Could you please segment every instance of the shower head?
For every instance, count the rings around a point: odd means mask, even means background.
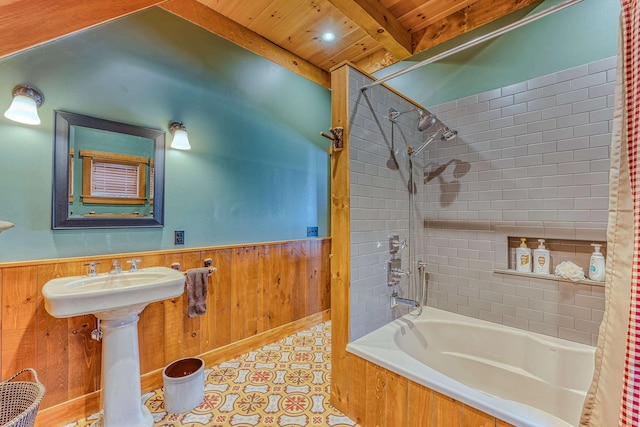
[[[398,111],[393,108],[389,108],[387,118],[392,122],[396,123],[398,119],[401,115],[415,111],[419,113],[419,121],[418,128],[421,132],[425,130],[432,125],[436,123],[436,117],[432,114],[427,111],[425,114],[421,108],[413,108],[408,110],[402,111]]]
[[[427,129],[436,123],[437,120],[435,115],[431,114],[427,115],[424,114],[422,110],[418,110],[419,112],[419,120],[417,128],[421,132]]]
[[[453,139],[457,136],[458,132],[455,130],[451,130],[449,127],[445,126],[441,129],[442,133],[441,140],[445,141],[449,141]]]

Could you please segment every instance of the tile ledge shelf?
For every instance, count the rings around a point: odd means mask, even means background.
[[[516,270],[504,269],[494,269],[493,272],[499,274],[515,275],[516,276],[536,278],[548,280],[562,281],[565,282],[577,284],[583,284],[595,286],[600,286],[605,287],[605,281],[594,281],[589,279],[585,279],[578,281],[574,281],[564,278],[559,277],[554,275],[545,275],[514,271]]]

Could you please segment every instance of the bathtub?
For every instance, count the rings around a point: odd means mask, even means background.
[[[590,384],[594,368],[594,347],[505,326],[425,306],[421,316],[406,315],[348,344],[347,351],[372,362],[422,385],[519,427],[574,427],[578,425],[583,402]]]

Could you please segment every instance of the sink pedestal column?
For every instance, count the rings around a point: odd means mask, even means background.
[[[99,312],[96,317],[101,318],[101,328],[103,332],[102,372],[102,418],[101,422],[94,424],[103,427],[153,427],[154,421],[150,412],[141,402],[140,363],[139,357],[137,324],[139,319],[138,314],[144,309],[144,305],[132,316],[130,311],[125,318],[114,319],[116,312],[111,312],[103,318]]]

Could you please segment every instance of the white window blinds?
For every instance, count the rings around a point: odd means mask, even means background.
[[[133,198],[138,197],[139,191],[139,167],[135,165],[130,165],[102,162],[94,160],[92,163],[91,192],[91,196],[114,197],[124,197]]]
[[[149,184],[150,192],[149,196],[152,201],[153,201],[154,197],[154,193],[155,173],[155,168],[152,163],[152,165],[150,169],[150,175]]]
[[[89,150],[80,150],[83,170],[82,177],[82,203],[108,204],[123,205],[144,204],[148,198],[146,194],[148,190],[147,185],[149,158],[115,153],[101,152]]]

